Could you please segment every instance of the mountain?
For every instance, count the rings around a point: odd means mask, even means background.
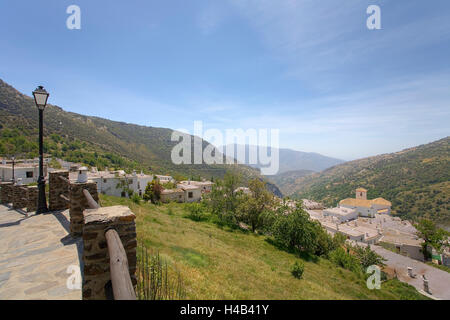
[[[84,164],[101,168],[108,167],[118,167],[130,170],[134,169],[163,174],[169,174],[183,178],[221,178],[228,170],[235,170],[242,176],[244,181],[256,177],[260,177],[259,170],[242,165],[209,165],[205,164],[187,165],[174,165],[171,160],[171,150],[178,142],[171,141],[172,129],[143,126],[110,120],[68,112],[57,106],[48,105],[44,112],[44,147],[47,154],[69,161],[80,162]],[[33,99],[21,93],[0,79],[0,155],[7,156],[16,155],[16,157],[36,157],[38,152],[37,137],[38,112]],[[209,143],[203,141],[204,147]]]
[[[294,182],[288,179],[289,186],[278,184],[284,194],[297,198],[307,198],[321,202],[327,206],[336,206],[340,200],[349,197],[354,197],[354,190],[358,187],[368,188],[368,199],[382,197],[392,202],[393,213],[404,218],[415,219],[421,216],[427,216],[448,229],[450,225],[450,136],[437,141],[389,154],[385,154],[344,163],[325,170],[321,172],[295,178]]]
[[[267,154],[272,154],[272,151],[279,151],[279,169],[278,174],[282,174],[289,171],[303,170],[316,171],[321,171],[344,162],[343,160],[333,158],[316,153],[311,153],[282,148],[278,149],[269,147],[267,149]],[[243,163],[256,168],[261,168],[261,164],[250,164],[248,154],[251,147],[259,153],[259,146],[250,146],[246,145],[245,148],[246,161]],[[238,145],[234,144],[234,154],[236,155]]]
[[[315,171],[309,170],[296,170],[292,171],[287,171],[267,178],[277,186],[278,186],[281,192],[286,195],[292,194],[291,190],[295,189],[296,185],[298,179],[315,173]]]

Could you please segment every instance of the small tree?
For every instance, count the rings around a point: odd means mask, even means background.
[[[309,219],[309,215],[301,208],[297,207],[294,211],[288,214],[283,214],[278,216],[273,224],[272,231],[275,240],[286,247],[314,254],[317,248],[317,240],[318,236],[317,232],[318,228],[317,224]]]
[[[356,246],[351,248],[355,253],[360,263],[364,270],[366,270],[369,266],[373,265],[384,266],[384,261],[387,261],[383,257],[379,255],[375,252],[368,246],[364,248],[360,246]]]
[[[158,179],[155,178],[150,182],[147,185],[143,196],[144,200],[149,201],[153,203],[158,203],[160,199],[161,193],[163,189]]]
[[[249,223],[251,227],[253,232],[258,228],[264,223],[263,214],[265,211],[269,210],[273,203],[273,197],[269,191],[265,187],[265,183],[258,179],[252,179],[249,183],[250,194],[245,196],[242,201],[239,205],[238,210],[240,216],[245,222]]]
[[[424,241],[422,245],[422,251],[424,255],[425,260],[429,259],[430,254],[428,251],[428,246],[433,247],[436,251],[441,252],[443,247],[448,244],[448,237],[450,233],[442,229],[437,227],[433,221],[428,219],[422,218],[415,226],[418,231],[417,235],[423,239]]]
[[[300,262],[296,261],[293,266],[291,270],[292,275],[296,278],[299,279],[301,279],[303,275],[304,271],[304,266],[303,262]]]

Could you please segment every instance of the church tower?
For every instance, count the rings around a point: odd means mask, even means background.
[[[367,200],[367,190],[363,188],[357,188],[356,191],[356,199],[360,199]]]

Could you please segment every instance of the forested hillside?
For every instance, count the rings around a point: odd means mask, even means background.
[[[450,226],[450,137],[427,144],[397,152],[348,162],[338,165],[321,172],[297,178],[293,181],[288,180],[290,191],[281,182],[277,181],[285,195],[301,198],[308,198],[320,201],[329,206],[337,205],[339,200],[349,197],[354,197],[354,190],[358,187],[368,188],[368,199],[382,197],[392,201],[394,213],[402,217],[412,219],[422,216],[428,216],[442,225]]]
[[[259,176],[258,170],[242,165],[229,166],[223,165],[174,165],[171,160],[171,151],[176,142],[171,141],[172,129],[142,126],[95,117],[87,116],[65,111],[58,106],[48,105],[45,110],[44,122],[45,138],[45,152],[52,156],[60,157],[65,160],[84,163],[91,166],[96,166],[101,169],[107,167],[142,170],[146,172],[165,173],[186,178],[190,177],[199,178],[223,177],[227,170],[236,170],[241,174],[245,182],[248,178]],[[37,155],[38,150],[37,139],[38,112],[31,97],[24,95],[0,79],[0,156],[32,157]]]

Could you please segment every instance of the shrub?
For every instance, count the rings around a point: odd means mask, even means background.
[[[170,268],[167,262],[162,259],[158,252],[149,252],[145,246],[142,243],[138,250],[138,257],[136,274],[137,280],[136,292],[138,300],[176,300],[185,298],[185,289],[183,280],[180,273],[175,268]]]
[[[362,271],[361,267],[360,262],[357,258],[348,253],[344,248],[340,247],[329,253],[329,257],[332,262],[341,267],[345,269],[350,270],[356,273],[361,273]]]
[[[188,214],[184,216],[195,221],[200,221],[207,220],[208,217],[205,209],[203,205],[199,203],[189,203],[185,205],[188,212]]]
[[[140,204],[141,198],[137,193],[133,193],[131,197],[131,199],[134,203],[139,204]]]
[[[281,245],[288,248],[314,254],[317,248],[318,228],[317,224],[309,219],[309,215],[300,208],[298,208],[290,214],[278,216],[273,225],[272,231],[275,240]]]
[[[291,272],[294,277],[298,279],[301,279],[303,275],[304,271],[304,266],[303,262],[300,262],[296,261],[292,267]]]

